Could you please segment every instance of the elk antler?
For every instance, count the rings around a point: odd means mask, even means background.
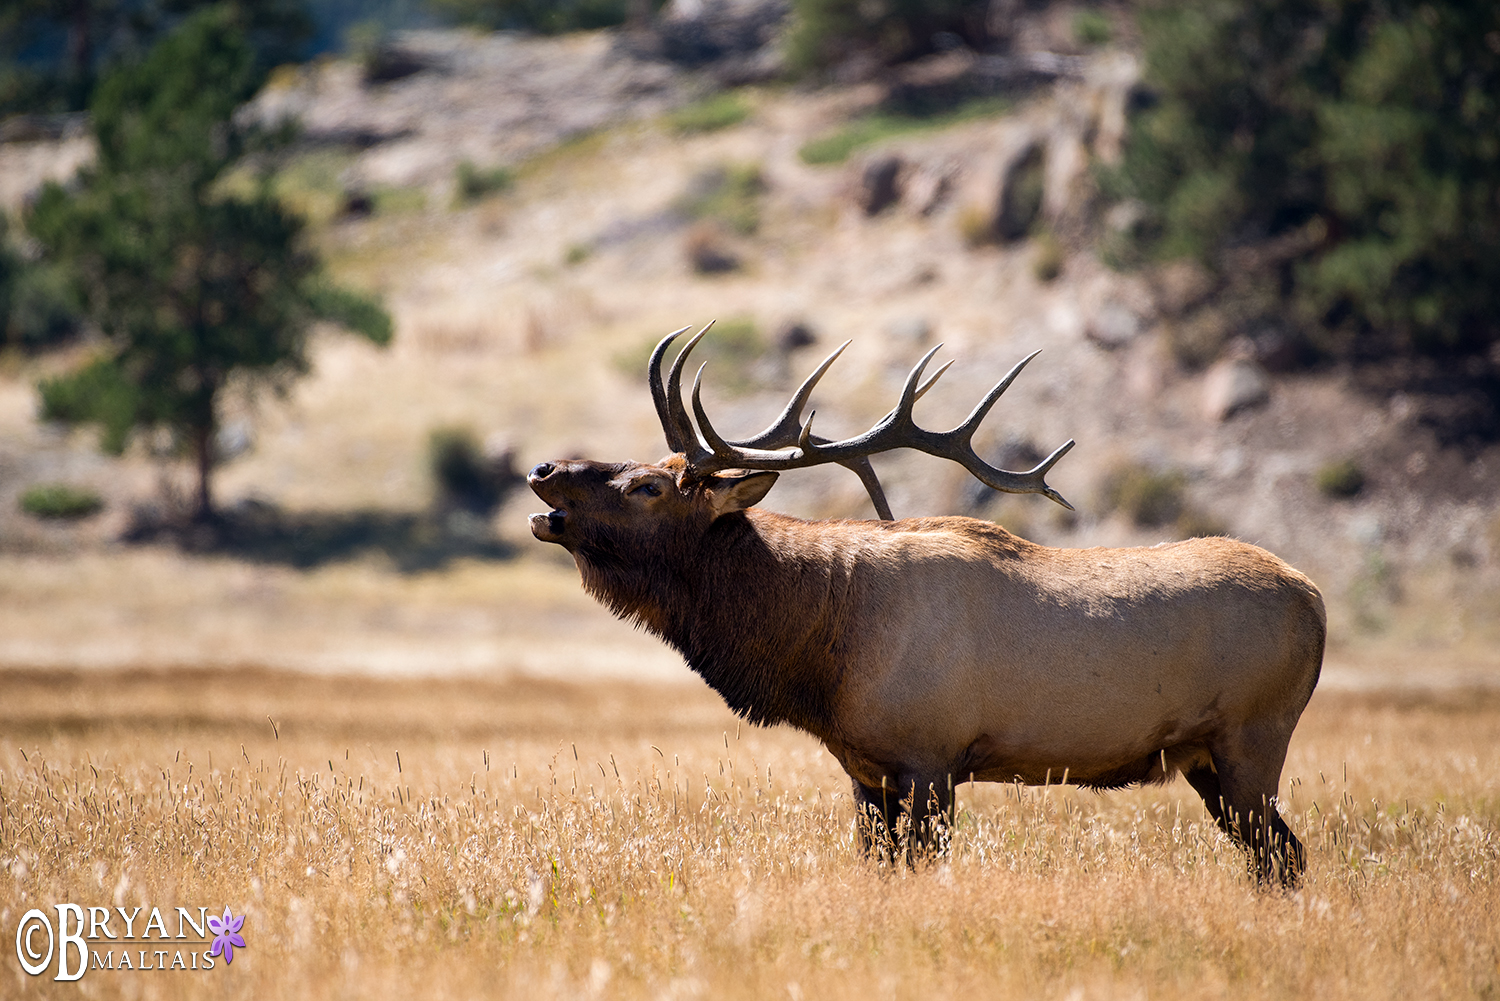
[[[1072,510],[1072,506],[1044,480],[1046,474],[1076,443],[1071,439],[1026,473],[1001,470],[983,461],[973,450],[971,438],[993,405],[1037,352],[1027,356],[993,387],[962,423],[948,432],[931,432],[916,425],[911,414],[915,403],[953,363],[945,364],[923,383],[921,375],[942,344],[929,351],[909,373],[896,407],[864,434],[836,442],[810,433],[815,410],[802,422],[801,413],[818,381],[849,342],[836,349],[802,384],[776,420],[760,434],[736,442],[723,439],[712,426],[700,400],[702,365],[695,376],[692,395],[696,429],[681,400],[681,374],[687,356],[713,324],[709,323],[686,343],[672,364],[665,387],[659,369],[669,345],[689,327],[667,335],[654,349],[648,367],[649,384],[669,447],[685,456],[691,475],[700,476],[724,469],[739,468],[778,471],[836,462],[859,474],[882,520],[893,520],[868,456],[898,448],[911,448],[959,463],[982,482],[996,490],[1013,493],[1039,493]]]

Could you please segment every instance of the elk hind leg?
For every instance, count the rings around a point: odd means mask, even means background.
[[[1241,733],[1232,752],[1215,746],[1212,753],[1219,790],[1219,812],[1210,802],[1209,811],[1231,837],[1249,852],[1251,868],[1260,884],[1275,882],[1289,888],[1298,884],[1306,866],[1305,848],[1276,810],[1277,791],[1290,733],[1283,735],[1260,730]],[[1188,779],[1209,803],[1211,790],[1199,772],[1196,783],[1191,772]]]

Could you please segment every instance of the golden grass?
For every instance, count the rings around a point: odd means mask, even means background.
[[[1482,698],[1316,696],[1298,732],[1285,773],[1289,819],[1311,850],[1308,881],[1296,894],[1256,892],[1239,855],[1212,827],[1185,784],[1101,795],[1060,788],[963,787],[951,856],[911,871],[884,868],[859,857],[846,782],[830,757],[805,735],[743,728],[701,687],[359,680],[223,671],[131,674],[8,673],[0,708],[0,992],[8,996],[441,997],[1308,997],[1493,996],[1500,987],[1500,846],[1497,842],[1500,701]],[[230,907],[249,916],[233,968],[193,974],[91,971],[79,985],[23,976],[9,942],[24,909],[66,901],[87,905]]]

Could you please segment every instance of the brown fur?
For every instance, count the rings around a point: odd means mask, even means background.
[[[849,773],[878,830],[896,831],[902,798],[918,839],[935,833],[927,821],[951,810],[953,784],[964,781],[1074,782],[1103,789],[1186,774],[1226,831],[1250,849],[1259,875],[1293,881],[1302,867],[1301,848],[1273,808],[1288,738],[1318,679],[1326,625],[1321,597],[1308,579],[1262,549],[1228,539],[1197,539],[1155,548],[1068,550],[1038,546],[989,523],[966,518],[811,522],[750,508],[771,487],[775,473],[723,473],[686,483],[679,458],[655,466],[569,461],[539,465],[531,474],[532,488],[556,510],[533,518],[533,533],[572,551],[587,589],[617,614],[665,638],[735,711],[758,723],[788,722],[819,737]]]

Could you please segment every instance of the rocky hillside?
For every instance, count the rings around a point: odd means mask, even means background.
[[[1226,532],[1270,548],[1310,573],[1329,595],[1336,641],[1464,650],[1484,659],[1500,645],[1500,447],[1454,431],[1451,397],[1385,391],[1357,372],[1280,372],[1272,337],[1216,341],[1212,281],[1192,268],[1116,272],[1091,249],[1129,214],[1097,205],[1090,166],[1117,155],[1135,63],[1127,53],[1029,50],[999,64],[955,51],[909,69],[900,80],[809,91],[751,84],[716,96],[712,67],[687,67],[607,33],[546,40],[425,33],[401,39],[407,69],[388,81],[353,63],[324,63],[279,76],[252,113],[300,116],[306,137],[282,175],[287,195],[318,221],[317,239],[342,277],[382,292],[398,321],[397,341],[384,353],[330,334],[317,349],[316,370],[287,400],[241,405],[232,420],[244,452],[221,475],[223,497],[295,509],[417,509],[429,501],[422,456],[433,427],[463,425],[513,448],[520,466],[563,454],[654,459],[664,448],[640,371],[651,341],[672,328],[717,318],[723,333],[706,354],[705,399],[721,431],[747,433],[769,420],[804,372],[845,339],[854,340],[815,399],[822,434],[862,431],[891,405],[908,368],[932,345],[955,364],[917,411],[926,426],[953,425],[1016,360],[1043,349],[989,417],[976,444],[994,460],[1025,467],[1070,437],[1079,441],[1050,479],[1078,510],[987,492],[947,462],[902,453],[876,461],[897,515],[963,512],[997,519],[1019,533],[1054,545],[1149,544],[1196,533]],[[112,463],[91,456],[86,441],[32,424],[30,383],[47,363],[10,360],[0,386],[0,530],[8,551],[49,552],[119,535],[131,500],[152,494],[155,474],[143,455]],[[57,529],[15,513],[23,486],[49,477],[93,482],[110,495],[110,511],[89,526]],[[805,516],[869,516],[860,484],[841,470],[786,475],[766,503]],[[518,495],[500,509],[493,530],[523,553],[530,544],[522,516],[536,503]],[[923,119],[898,113],[957,90],[968,96]]]

